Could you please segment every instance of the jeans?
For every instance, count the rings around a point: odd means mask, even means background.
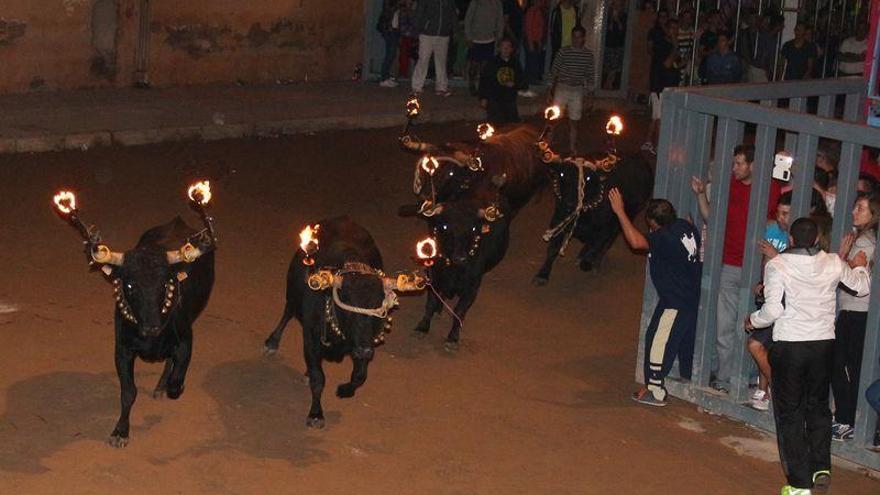
[[[398,47],[400,36],[399,31],[387,31],[389,32],[382,33],[385,44],[385,51],[381,69],[381,80],[387,80],[390,76],[390,72]]]
[[[528,50],[526,52],[526,74],[529,85],[540,84],[543,75],[544,63],[544,49],[539,47],[536,51]]]
[[[871,384],[865,393],[868,402],[875,411],[880,415],[880,379]]]
[[[739,294],[739,287],[742,271],[741,267],[723,264],[721,274],[718,296],[718,302],[716,322],[716,342],[717,358],[716,381],[719,385],[729,390],[731,383],[731,379],[735,366],[734,361],[738,347],[743,345],[742,339],[738,337],[743,333],[740,329],[740,321],[737,316],[737,310]]]

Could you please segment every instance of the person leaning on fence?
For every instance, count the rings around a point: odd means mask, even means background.
[[[742,272],[752,179],[752,164],[754,160],[754,146],[742,144],[735,147],[725,224],[722,264],[718,294],[718,304],[716,324],[716,336],[717,366],[712,388],[721,393],[729,393],[739,341],[737,330],[738,323],[737,312],[739,297],[739,286]],[[691,181],[691,188],[697,196],[700,212],[704,220],[708,220],[710,207],[705,184],[701,178],[693,177]],[[777,181],[772,179],[768,201],[768,219],[775,217],[775,208],[781,193],[781,184]],[[709,229],[721,227],[709,225]]]
[[[865,295],[857,295],[842,287],[838,294],[839,312],[835,325],[834,357],[832,371],[832,389],[834,396],[835,410],[834,421],[832,425],[832,439],[836,441],[845,441],[853,438],[856,410],[859,394],[859,384],[866,327],[870,298]],[[861,193],[856,201],[852,213],[854,232],[847,234],[841,242],[839,254],[845,260],[853,259],[857,255],[862,254],[873,261],[877,240],[877,227],[880,220],[880,199],[870,193]]]
[[[577,154],[577,140],[578,124],[582,115],[585,92],[592,96],[594,81],[594,71],[595,65],[593,53],[585,47],[586,30],[579,25],[573,28],[571,32],[572,45],[560,49],[556,56],[551,69],[552,83],[550,90],[550,96],[554,104],[564,111],[569,121],[569,143],[571,156]]]
[[[788,483],[782,490],[782,495],[809,495],[814,487],[818,493],[827,490],[830,480],[831,412],[829,408],[829,391],[834,339],[834,322],[837,286],[842,283],[860,295],[866,295],[871,284],[865,254],[856,255],[849,263],[816,247],[818,227],[810,218],[799,218],[790,227],[790,249],[766,263],[764,277],[765,304],[745,319],[745,330],[749,331],[774,325],[773,346],[770,352],[770,361],[773,371],[772,393],[780,458]]]
[[[623,199],[618,189],[614,188],[609,193],[609,202],[620,222],[625,239],[633,250],[648,252],[650,275],[658,296],[658,302],[646,332],[644,359],[645,386],[632,395],[632,399],[642,404],[665,407],[667,394],[665,387],[665,379],[677,357],[681,379],[691,380],[697,317],[700,294],[700,282],[702,263],[699,257],[700,233],[690,222],[677,217],[675,209],[669,201],[662,199],[653,199],[648,202],[645,215],[650,232],[645,236],[634,226],[625,211]]]

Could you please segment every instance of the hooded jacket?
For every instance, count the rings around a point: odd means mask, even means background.
[[[840,282],[862,297],[870,291],[870,272],[864,267],[852,268],[837,256],[821,251],[814,255],[807,254],[805,250],[797,249],[780,254],[768,262],[765,267],[764,282],[765,302],[761,309],[749,315],[752,325],[757,328],[764,328],[774,324],[773,340],[793,342],[830,340],[834,338],[837,287]]]
[[[452,33],[456,23],[455,6],[453,0],[420,0],[416,3],[415,20],[416,31],[421,35],[432,36],[444,36],[449,37]]]
[[[466,38],[470,41],[478,42],[497,41],[503,36],[504,24],[503,9],[500,0],[472,0],[466,14],[464,26],[465,34]]]

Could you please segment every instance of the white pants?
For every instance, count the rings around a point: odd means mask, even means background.
[[[422,91],[428,70],[430,58],[433,54],[434,59],[435,73],[435,90],[439,92],[448,91],[448,81],[446,69],[449,40],[449,36],[439,36],[419,35],[419,45],[418,54],[419,58],[414,70],[412,80],[412,87],[413,91]]]

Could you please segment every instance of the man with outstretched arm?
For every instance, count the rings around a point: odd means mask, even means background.
[[[745,319],[746,332],[774,325],[773,343],[769,358],[773,372],[772,397],[780,458],[788,483],[782,490],[782,495],[807,495],[826,492],[830,483],[831,413],[829,407],[829,395],[836,307],[837,287],[841,282],[862,297],[870,291],[870,279],[865,252],[859,252],[848,263],[835,254],[829,254],[815,246],[819,228],[810,218],[800,218],[791,225],[789,233],[789,249],[767,262],[764,271],[764,305]]]
[[[609,199],[612,209],[618,218],[626,241],[634,251],[648,251],[650,275],[658,296],[658,302],[648,327],[645,340],[644,366],[645,386],[632,395],[632,399],[642,404],[654,406],[666,406],[665,379],[677,357],[681,378],[690,380],[692,371],[695,334],[700,293],[701,261],[699,257],[700,233],[691,223],[678,217],[672,204],[664,199],[653,199],[648,202],[645,215],[650,232],[645,236],[633,225],[626,212],[623,198],[616,187],[609,192]]]

